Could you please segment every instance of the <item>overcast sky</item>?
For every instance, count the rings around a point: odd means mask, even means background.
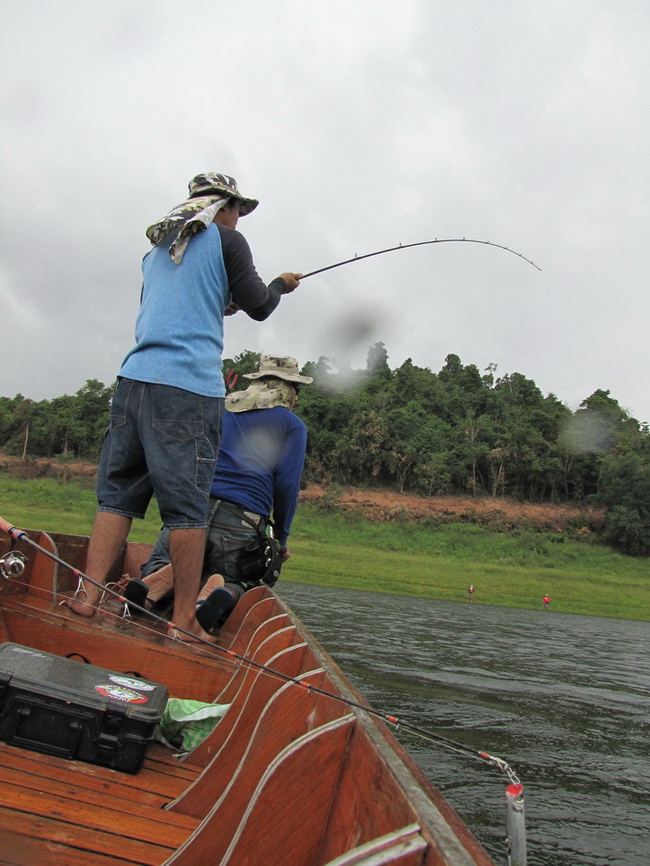
[[[110,385],[133,341],[147,226],[186,197],[187,181],[202,170],[233,174],[243,194],[260,199],[260,207],[238,225],[252,247],[258,271],[268,281],[284,270],[309,271],[358,254],[434,238],[468,237],[500,243],[533,260],[543,271],[501,250],[473,244],[441,244],[386,254],[306,279],[265,324],[253,323],[241,313],[227,321],[225,356],[251,350],[295,355],[301,364],[325,355],[364,368],[369,345],[383,340],[393,369],[408,359],[437,373],[449,352],[481,369],[496,363],[498,376],[519,371],[575,409],[594,389],[607,389],[638,421],[650,421],[649,245],[650,5],[646,0],[324,0],[19,0],[0,0],[0,229],[0,395],[47,399],[76,392],[91,377]]]

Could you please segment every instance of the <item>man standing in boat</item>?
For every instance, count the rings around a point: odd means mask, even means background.
[[[213,628],[228,615],[246,590],[256,584],[242,570],[241,554],[251,543],[255,544],[272,516],[274,534],[280,546],[282,561],[289,559],[288,538],[297,506],[306,450],[307,432],[304,422],[294,414],[300,388],[313,382],[312,378],[300,375],[297,360],[288,356],[262,355],[258,372],[243,375],[253,383],[245,390],[229,394],[226,398],[221,444],[210,497],[210,520],[202,575],[207,579],[200,596],[206,597],[197,610],[197,619],[206,631]],[[169,532],[164,528],[143,571],[144,580],[130,580],[124,591],[125,598],[141,606],[148,602],[156,603],[174,588],[174,580],[168,547]]]
[[[251,213],[259,203],[240,194],[234,177],[205,172],[189,182],[189,198],[147,229],[146,233],[154,248],[143,259],[143,286],[136,326],[136,344],[123,361],[111,407],[110,422],[100,459],[97,478],[98,509],[89,544],[86,574],[99,584],[103,584],[129,532],[133,517],[143,518],[153,494],[157,500],[162,519],[169,532],[169,548],[175,576],[174,624],[199,638],[208,638],[195,616],[208,516],[208,498],[217,456],[225,392],[221,368],[224,316],[242,310],[257,321],[264,321],[278,305],[282,295],[294,291],[303,275],[285,272],[266,286],[256,271],[248,243],[236,230],[239,217]],[[67,604],[77,615],[93,616],[100,589],[87,582]]]

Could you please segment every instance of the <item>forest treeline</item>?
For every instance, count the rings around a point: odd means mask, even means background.
[[[458,355],[450,354],[437,374],[408,360],[391,370],[385,344],[379,342],[369,348],[365,370],[351,370],[324,357],[304,365],[302,373],[314,377],[314,385],[302,389],[296,411],[308,425],[309,437],[305,477],[307,481],[393,488],[422,495],[505,496],[525,501],[596,505],[607,510],[603,541],[631,555],[650,555],[650,436],[647,425],[631,417],[605,389],[593,392],[574,413],[553,394],[544,395],[533,381],[518,372],[499,376],[493,364],[481,372],[474,364],[464,365]],[[74,395],[36,402],[22,396],[0,397],[0,446],[6,453],[25,457],[52,457],[96,460],[104,433],[113,387],[92,379]],[[237,390],[249,384],[242,374],[258,370],[260,354],[248,351],[224,361],[224,371],[233,370]]]

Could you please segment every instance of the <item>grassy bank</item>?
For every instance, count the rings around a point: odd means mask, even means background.
[[[76,482],[68,482],[51,478],[21,479],[0,473],[0,515],[7,521],[20,528],[37,529],[81,535],[89,535],[92,528],[97,502],[93,487]],[[153,544],[160,529],[160,519],[156,508],[151,506],[144,521],[134,521],[129,540]]]
[[[543,594],[548,593],[552,598],[551,609],[555,611],[650,620],[650,560],[627,557],[601,546],[569,539],[557,534],[528,531],[496,532],[477,526],[454,524],[426,527],[410,524],[376,524],[349,515],[321,515],[312,507],[302,507],[298,512],[290,545],[293,555],[283,570],[283,578],[300,582],[460,601],[465,601],[467,586],[472,582],[475,587],[474,602],[529,608],[540,607]]]
[[[570,539],[560,534],[525,530],[497,532],[473,525],[447,524],[428,527],[416,524],[371,522],[349,513],[321,513],[316,506],[302,505],[296,517],[290,545],[293,555],[283,568],[283,579],[297,582],[463,601],[470,582],[476,587],[474,602],[529,608],[540,607],[543,593],[552,596],[551,611],[650,620],[650,560],[626,557],[598,545]],[[0,515],[17,526],[86,535],[90,533],[95,507],[94,492],[78,484],[50,479],[20,480],[4,475],[0,477]],[[156,508],[151,508],[145,521],[135,521],[130,538],[135,541],[154,542],[160,523]]]

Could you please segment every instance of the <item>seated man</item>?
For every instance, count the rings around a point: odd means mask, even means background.
[[[312,383],[312,378],[299,375],[297,360],[284,356],[262,355],[258,372],[243,375],[254,382],[245,390],[227,395],[220,447],[210,497],[210,515],[203,570],[203,581],[196,617],[207,632],[223,621],[246,590],[259,582],[251,582],[242,571],[240,559],[242,552],[264,532],[272,516],[275,537],[279,543],[282,560],[286,561],[290,555],[287,545],[291,524],[296,510],[306,448],[306,426],[293,412],[301,385]],[[168,550],[168,533],[164,528],[143,570],[143,580],[130,580],[125,590],[125,598],[142,606],[147,602],[156,603],[173,589],[173,573]]]

